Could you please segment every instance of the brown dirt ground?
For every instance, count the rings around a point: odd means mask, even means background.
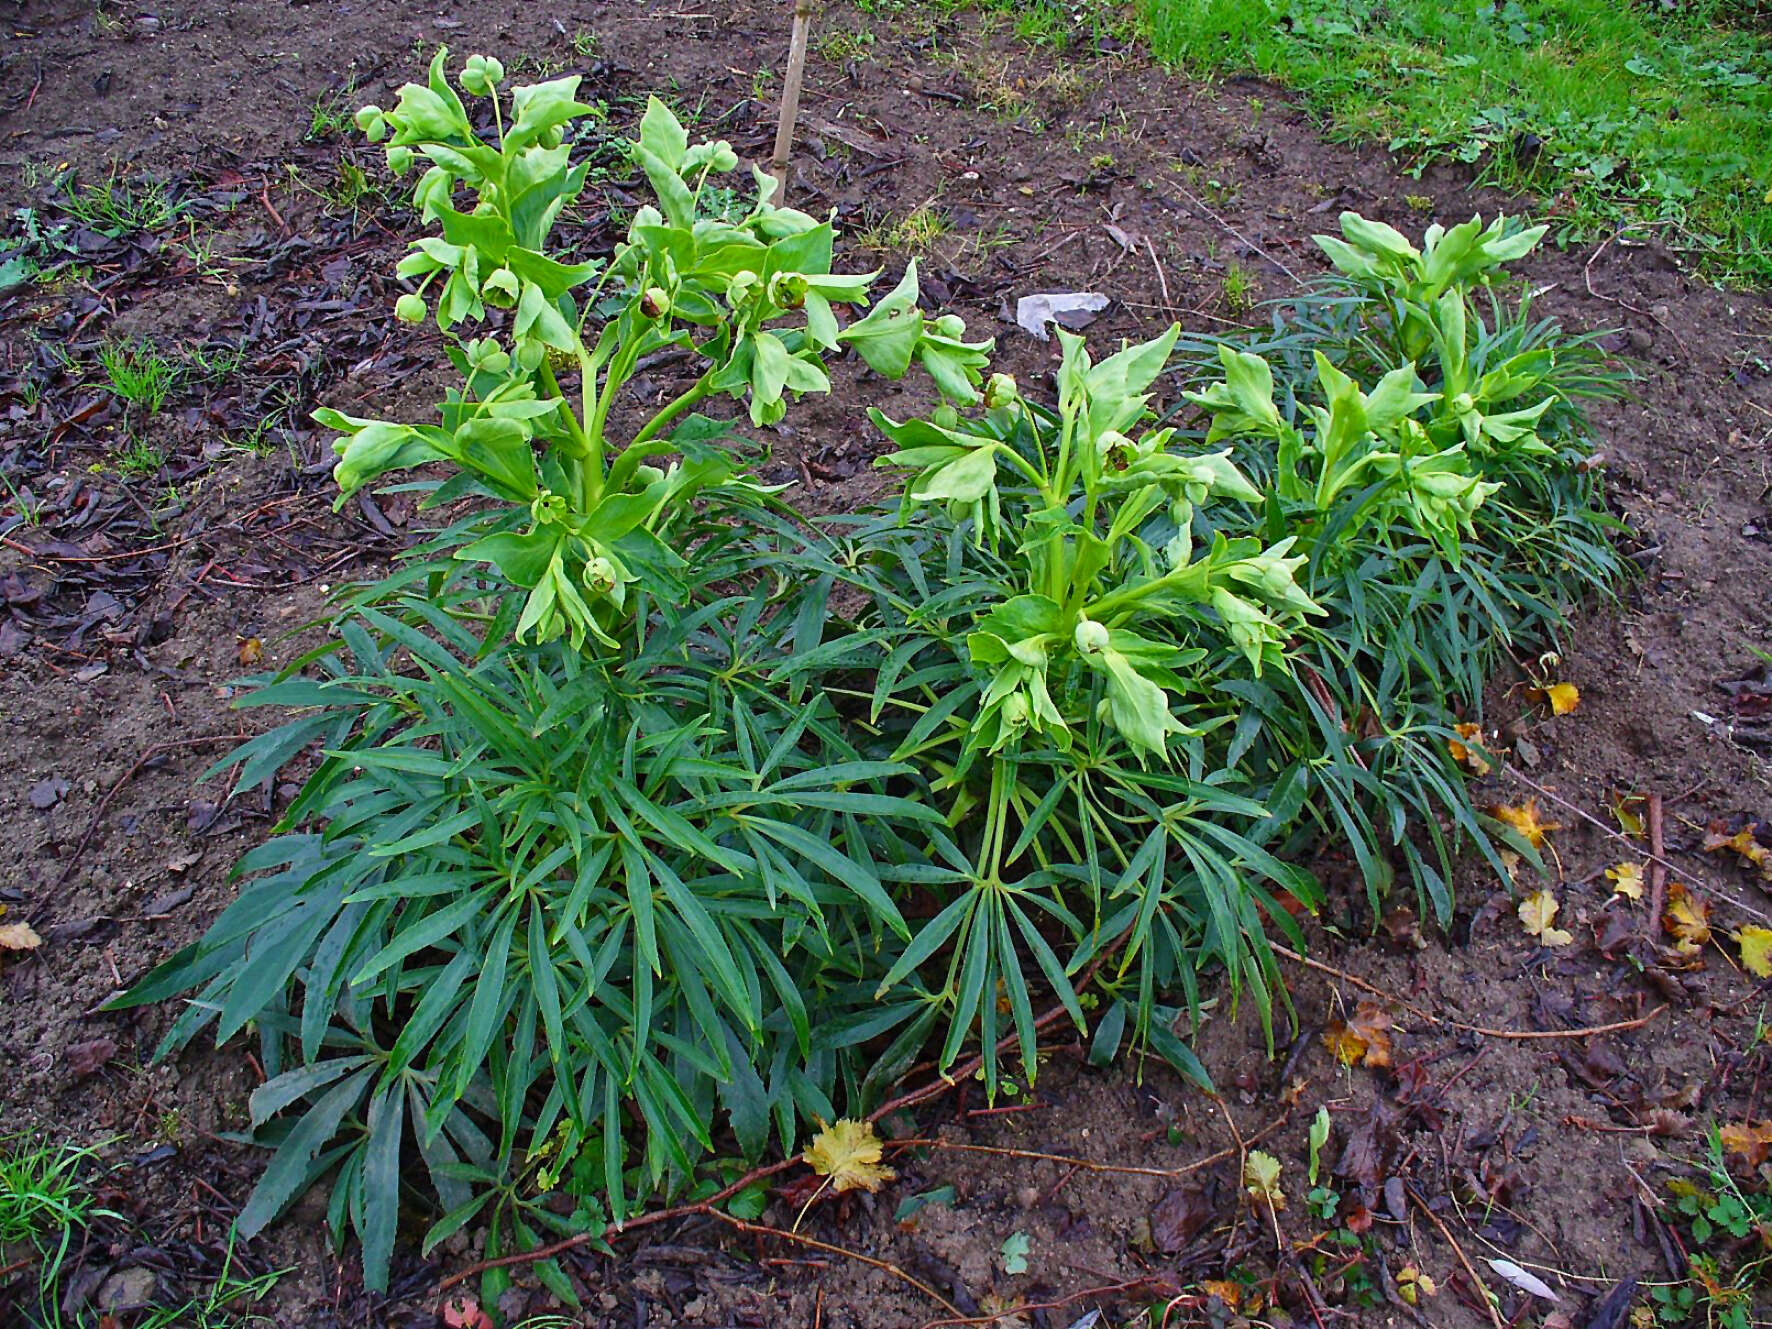
[[[263,720],[226,704],[248,642],[286,659],[329,582],[374,571],[403,540],[403,511],[329,510],[320,440],[301,420],[314,401],[416,414],[433,398],[435,346],[391,326],[386,278],[403,243],[371,210],[350,219],[314,194],[336,177],[339,144],[303,142],[314,100],[355,83],[354,98],[385,100],[435,41],[588,74],[586,92],[611,100],[668,88],[744,152],[763,153],[786,44],[787,9],[755,0],[562,8],[171,0],[104,7],[30,0],[7,6],[0,82],[0,204],[39,204],[47,173],[67,163],[92,180],[119,163],[232,205],[201,216],[220,262],[151,246],[98,247],[92,280],[0,302],[0,464],[44,509],[42,530],[0,507],[0,707],[8,738],[0,775],[0,898],[46,942],[0,971],[0,1122],[53,1137],[106,1144],[105,1201],[130,1219],[78,1260],[87,1289],[112,1268],[152,1267],[172,1294],[212,1273],[227,1214],[249,1189],[259,1155],[234,1141],[257,1068],[244,1043],[144,1069],[164,1013],[98,1014],[105,997],[198,933],[229,896],[226,868],[263,831],[279,790],[227,802],[198,776],[223,737]],[[1602,832],[1614,791],[1662,795],[1668,851],[1723,931],[1772,914],[1766,891],[1732,863],[1698,850],[1707,823],[1772,813],[1751,711],[1721,690],[1772,644],[1772,311],[1764,297],[1706,289],[1657,245],[1543,252],[1524,266],[1544,311],[1577,328],[1610,327],[1641,375],[1631,400],[1599,411],[1615,502],[1636,531],[1647,576],[1572,632],[1555,673],[1581,687],[1581,708],[1553,722],[1499,678],[1489,719],[1529,743],[1542,805],[1569,825],[1553,837],[1570,947],[1535,949],[1490,881],[1469,877],[1452,935],[1372,939],[1357,897],[1337,898],[1312,953],[1344,976],[1296,969],[1297,1039],[1271,1059],[1250,1012],[1215,1011],[1197,1043],[1225,1097],[1211,1100],[1157,1066],[1096,1071],[1057,1048],[1025,1112],[982,1116],[963,1093],[923,1117],[947,1139],[1159,1170],[1203,1167],[1169,1178],[943,1150],[902,1157],[894,1188],[813,1213],[808,1230],[928,1281],[969,1315],[1051,1301],[1000,1323],[1065,1326],[1099,1304],[1110,1322],[1236,1268],[1265,1279],[1276,1264],[1272,1235],[1237,1204],[1236,1147],[1254,1136],[1286,1166],[1288,1239],[1312,1260],[1321,1229],[1303,1206],[1306,1124],[1323,1103],[1337,1124],[1329,1159],[1379,1133],[1382,1169],[1428,1203],[1374,1186],[1372,1242],[1391,1272],[1413,1261],[1441,1283],[1425,1323],[1482,1326],[1459,1268],[1503,1254],[1551,1281],[1572,1319],[1618,1278],[1667,1281],[1668,1254],[1644,1208],[1700,1149],[1703,1123],[1764,1117],[1764,1053],[1750,1048],[1764,993],[1713,946],[1685,972],[1600,952],[1620,912],[1602,870],[1644,852]],[[1346,205],[1407,229],[1505,205],[1451,172],[1406,178],[1381,156],[1327,145],[1271,88],[1187,84],[1125,49],[1030,51],[977,13],[879,17],[833,2],[819,26],[859,40],[813,45],[796,194],[802,207],[835,207],[853,243],[924,207],[947,224],[925,260],[926,298],[999,335],[1005,361],[1032,378],[1050,354],[1002,319],[1015,296],[1042,289],[1099,289],[1117,300],[1096,337],[1236,323],[1223,280],[1234,263],[1271,299],[1323,267],[1308,239]],[[693,1227],[651,1232],[571,1266],[587,1291],[584,1325],[913,1326],[942,1313],[908,1285],[860,1262]],[[39,403],[24,388],[54,344],[88,365],[100,336],[253,339],[254,402],[190,395],[151,426],[167,458],[151,482],[89,472],[130,426],[72,371]],[[248,1253],[256,1267],[292,1266],[266,1312],[280,1326],[434,1325],[437,1278],[473,1259],[465,1239],[428,1264],[403,1254],[392,1299],[369,1298],[323,1244],[313,1197]],[[905,389],[868,381],[793,415],[764,473],[800,482],[815,507],[849,508],[879,492],[863,405],[906,410]],[[1344,1068],[1319,1040],[1324,1024],[1366,996],[1354,978],[1391,993],[1396,1069]],[[213,446],[279,387],[289,395],[266,457]],[[1360,1324],[1406,1323],[1406,1311],[1367,1296],[1329,1263],[1317,1283]],[[1631,1020],[1667,1006],[1641,1028],[1590,1039],[1492,1036]],[[1206,1219],[1178,1251],[1151,1241],[1182,1210]],[[1028,1273],[1007,1275],[997,1252],[1019,1230],[1032,1243]],[[1543,1310],[1489,1277],[1513,1323],[1543,1323]],[[894,1222],[902,1198],[944,1185],[956,1199]],[[1226,1323],[1224,1311],[1183,1299],[1169,1323]],[[546,1310],[547,1295],[524,1284],[508,1310]],[[1267,1322],[1311,1323],[1296,1293]],[[1532,792],[1498,777],[1497,801]],[[1106,226],[1149,243],[1127,252]]]

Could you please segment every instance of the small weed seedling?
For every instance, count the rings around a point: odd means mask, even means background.
[[[145,341],[108,342],[100,348],[99,357],[110,391],[117,399],[144,416],[156,415],[180,379],[180,368],[150,343]]]
[[[1244,314],[1253,307],[1256,288],[1255,280],[1249,270],[1236,261],[1231,261],[1221,280],[1221,292],[1224,308],[1233,316]]]
[[[161,230],[179,219],[187,210],[185,202],[174,199],[168,186],[150,181],[130,179],[119,170],[115,170],[102,184],[80,185],[70,177],[63,181],[63,206],[78,223],[111,237]]]
[[[354,78],[341,89],[318,96],[311,107],[309,127],[304,135],[304,141],[315,142],[336,139],[351,129],[355,106],[356,85]]]
[[[158,474],[165,464],[166,458],[163,449],[140,438],[131,438],[124,446],[113,454],[111,467],[121,479],[144,479]]]

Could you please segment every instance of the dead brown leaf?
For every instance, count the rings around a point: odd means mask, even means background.
[[[1392,1020],[1378,1002],[1362,1000],[1349,1020],[1333,1020],[1323,1033],[1324,1044],[1345,1065],[1361,1065],[1383,1069],[1392,1065]]]
[[[1493,768],[1481,750],[1482,737],[1480,726],[1474,723],[1461,723],[1453,727],[1460,738],[1447,740],[1448,749],[1454,760],[1466,766],[1477,775],[1486,775]]]
[[[96,1073],[116,1055],[119,1046],[109,1037],[101,1037],[96,1039],[68,1045],[64,1050],[64,1057],[69,1070],[75,1079],[84,1079]]]
[[[1184,1250],[1213,1217],[1212,1205],[1200,1186],[1176,1187],[1166,1193],[1153,1208],[1149,1222],[1151,1239],[1156,1249],[1162,1253],[1172,1255]]]
[[[1535,849],[1542,848],[1547,834],[1552,831],[1562,829],[1561,824],[1542,820],[1536,800],[1529,800],[1523,805],[1497,805],[1491,810],[1495,818],[1511,828]]]
[[[1695,956],[1710,939],[1709,906],[1682,883],[1676,881],[1668,884],[1663,924],[1668,933],[1675,938],[1675,950],[1682,955]]]
[[[1337,1175],[1373,1188],[1380,1186],[1388,1174],[1397,1146],[1401,1113],[1385,1098],[1376,1098],[1364,1121],[1350,1131],[1334,1170]]]
[[[1719,1132],[1723,1149],[1728,1153],[1742,1157],[1750,1168],[1758,1168],[1772,1153],[1772,1122],[1744,1122],[1721,1125]]]
[[[1772,850],[1759,843],[1755,835],[1755,827],[1749,825],[1732,834],[1726,834],[1715,828],[1714,824],[1708,831],[1701,847],[1707,852],[1733,852],[1743,865],[1754,867],[1765,880],[1772,881]]]

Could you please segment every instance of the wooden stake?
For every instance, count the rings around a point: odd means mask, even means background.
[[[776,188],[770,201],[777,206],[785,206],[787,190],[787,173],[790,161],[799,106],[814,0],[795,0],[789,58],[784,80],[783,95],[770,172],[776,182]]]

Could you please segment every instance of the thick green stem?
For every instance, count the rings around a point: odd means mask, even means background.
[[[709,390],[708,383],[712,370],[699,379],[688,389],[663,407],[634,438],[630,446],[646,442],[658,435],[662,429],[684,410],[706,396]]]
[[[575,415],[560,386],[551,364],[544,358],[539,370],[542,387],[557,401],[558,413],[566,427],[568,437],[574,445],[573,461],[578,473],[579,502],[587,511],[600,494],[603,466],[601,448],[595,445]]]

